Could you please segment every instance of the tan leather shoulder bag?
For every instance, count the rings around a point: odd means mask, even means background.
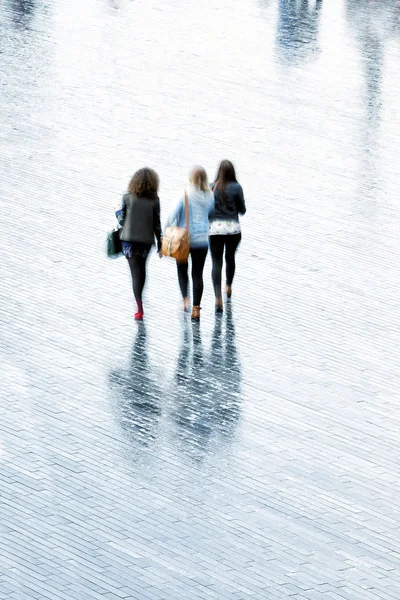
[[[189,204],[187,191],[185,189],[185,218],[186,224],[185,228],[175,226],[171,226],[166,229],[162,241],[162,252],[163,256],[175,258],[179,262],[187,262],[189,256],[190,248],[189,221]]]

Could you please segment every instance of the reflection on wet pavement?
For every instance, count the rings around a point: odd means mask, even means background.
[[[147,447],[154,445],[158,435],[164,436],[163,443],[170,437],[179,450],[195,461],[201,461],[208,451],[214,454],[235,440],[235,428],[240,417],[241,393],[241,368],[235,342],[235,329],[231,308],[228,304],[225,324],[221,318],[216,318],[209,350],[205,351],[201,338],[201,330],[198,326],[192,329],[187,321],[183,325],[183,336],[173,378],[163,391],[150,364],[147,348],[145,323],[140,324],[137,330],[128,367],[111,371],[109,377],[110,389],[114,399],[116,417],[132,444]],[[165,422],[160,426],[161,418]]]
[[[240,416],[241,394],[241,371],[236,349],[234,327],[231,310],[227,312],[226,329],[223,333],[222,319],[216,318],[213,332],[210,351],[206,354],[203,347],[200,328],[195,326],[192,337],[188,326],[184,328],[183,341],[177,363],[171,402],[172,418],[178,428],[173,436],[182,451],[187,453],[195,460],[200,460],[208,449],[214,453],[225,444],[230,444],[234,441],[235,427]]]
[[[295,0],[279,0],[279,20],[277,28],[277,34],[278,56],[289,62],[304,58],[318,51],[318,31],[320,19],[320,13],[323,5],[322,0],[302,0],[298,2]]]
[[[400,382],[397,356],[400,345],[398,155],[400,139],[400,4],[395,0],[209,0],[196,2],[144,0],[0,0],[1,226],[0,346],[2,373],[0,412],[0,599],[106,600],[274,599],[390,600],[400,596],[398,532]],[[105,234],[113,225],[113,208],[134,169],[146,164],[159,170],[163,219],[181,191],[192,163],[204,164],[211,178],[222,157],[234,161],[248,203],[231,304],[216,318],[208,259],[200,327],[192,324],[182,313],[174,262],[150,256],[144,324],[133,322],[133,300],[126,261],[104,259]]]
[[[111,371],[109,379],[111,388],[115,388],[118,400],[116,409],[122,429],[126,431],[130,440],[134,443],[138,443],[144,446],[149,446],[157,437],[157,425],[161,414],[162,402],[162,392],[156,378],[152,374],[146,347],[146,327],[143,322],[138,328],[132,350],[129,367],[119,371]]]

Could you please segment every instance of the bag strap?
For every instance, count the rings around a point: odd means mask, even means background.
[[[185,209],[186,231],[189,232],[189,211],[188,194],[186,190],[185,191]]]

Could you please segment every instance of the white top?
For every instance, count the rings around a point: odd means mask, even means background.
[[[219,235],[233,235],[241,233],[240,223],[236,220],[226,220],[222,219],[220,220],[215,220],[210,223],[209,234],[210,236]]]

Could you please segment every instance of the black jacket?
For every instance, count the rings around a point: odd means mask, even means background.
[[[161,245],[160,201],[157,195],[151,198],[138,197],[130,193],[126,193],[123,197],[121,210],[117,212],[117,216],[122,229],[120,232],[120,239],[129,242],[137,242],[149,244],[154,244],[154,235],[159,249]]]
[[[244,215],[246,212],[245,202],[242,188],[240,184],[235,182],[229,182],[225,188],[225,205],[222,201],[221,192],[219,188],[214,189],[214,184],[211,185],[214,193],[215,203],[215,207],[209,218],[210,221],[219,220],[238,220],[238,215]]]

